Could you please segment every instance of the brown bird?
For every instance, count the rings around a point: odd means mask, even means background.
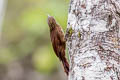
[[[50,35],[53,48],[56,55],[59,59],[61,62],[62,60],[63,67],[64,65],[64,70],[68,76],[69,70],[69,65],[65,56],[65,51],[66,43],[63,31],[60,25],[58,25],[56,21],[52,16],[48,16],[48,23],[50,30]]]

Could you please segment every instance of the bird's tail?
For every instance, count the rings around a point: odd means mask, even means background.
[[[69,75],[69,65],[66,58],[64,57],[63,56],[62,63],[64,67],[64,70],[67,75]]]

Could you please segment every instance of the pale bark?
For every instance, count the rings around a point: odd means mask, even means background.
[[[66,36],[68,51],[69,52],[70,64],[69,80],[120,80],[120,30],[119,32],[120,24],[120,0],[71,0],[70,5],[68,17],[68,24],[66,32]]]
[[[4,15],[5,15],[5,9],[7,0],[0,0],[0,41],[1,39],[2,27]]]

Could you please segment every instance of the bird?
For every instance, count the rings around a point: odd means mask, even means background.
[[[50,36],[53,48],[54,51],[56,55],[62,63],[64,68],[65,73],[68,75],[69,75],[69,64],[65,56],[66,41],[65,38],[64,33],[62,27],[58,24],[53,16],[49,16],[48,14],[48,25],[50,29]]]

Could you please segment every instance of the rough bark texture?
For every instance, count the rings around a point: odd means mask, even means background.
[[[70,67],[69,80],[120,80],[120,30],[119,32],[120,24],[120,0],[71,0],[70,5],[68,17],[68,24],[66,32],[66,36],[67,44],[68,49],[70,58]]]

